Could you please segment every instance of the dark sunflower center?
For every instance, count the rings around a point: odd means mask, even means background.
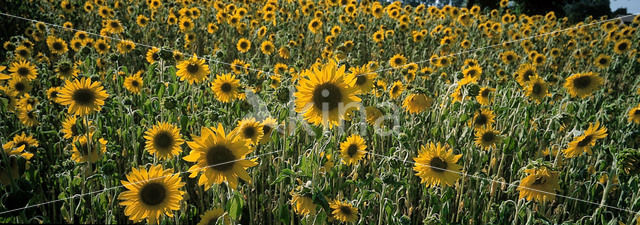
[[[223,92],[227,93],[230,92],[232,89],[232,87],[230,83],[223,83],[221,86],[222,93]]]
[[[18,148],[24,145],[26,149],[28,146],[29,146],[27,142],[25,141],[21,141],[15,144],[16,148]]]
[[[618,46],[618,50],[626,50],[628,46],[626,43],[622,43]]]
[[[57,91],[52,91],[54,92],[51,92],[49,96],[51,97],[49,98],[57,98],[59,94]]]
[[[59,69],[59,71],[63,74],[67,74],[71,71],[71,67],[67,64],[61,64],[58,69]]]
[[[25,67],[22,67],[18,68],[17,72],[19,75],[25,77],[23,76],[28,76],[30,73],[29,69]]]
[[[269,134],[270,131],[271,133],[272,128],[268,125],[264,125],[263,128],[263,132],[265,135]],[[640,112],[639,110],[638,112]]]
[[[244,137],[249,138],[253,138],[256,134],[256,130],[255,128],[251,126],[248,126],[243,129],[243,133]]]
[[[194,63],[190,63],[192,64],[187,65],[187,70],[190,74],[194,74],[198,72],[200,69],[199,65]]]
[[[488,96],[490,92],[488,89],[486,89],[482,91],[481,94],[482,97],[488,97]]]
[[[149,183],[145,185],[144,185],[140,191],[139,193],[140,197],[140,200],[145,204],[151,206],[155,206],[160,204],[164,202],[167,197],[167,191],[163,184],[157,183]]]
[[[400,58],[396,58],[394,61],[395,64],[401,64],[402,63],[402,59]]]
[[[476,75],[476,71],[474,70],[470,70],[468,74],[468,75],[472,77]]]
[[[98,43],[98,48],[102,51],[106,50],[106,45],[102,43],[100,43],[99,45]]]
[[[536,185],[542,185],[546,183],[547,181],[547,179],[545,177],[541,176],[536,176],[536,178],[533,184]]]
[[[312,22],[311,26],[315,28],[316,27],[318,26],[318,23],[314,21],[315,22]]]
[[[92,105],[94,102],[96,98],[95,93],[94,91],[88,88],[83,88],[77,90],[73,92],[72,96],[72,100],[77,104],[84,105]]]
[[[70,129],[72,134],[72,136],[77,136],[79,133],[78,127],[76,125],[72,125]]]
[[[167,131],[162,131],[158,133],[157,133],[153,139],[154,144],[155,148],[159,149],[160,150],[167,150],[172,147],[173,147],[174,143],[174,139],[172,135]]]
[[[14,86],[14,89],[17,91],[21,92],[25,90],[26,89],[26,85],[24,83],[20,82],[18,84],[17,82]]]
[[[28,55],[28,51],[27,51],[23,49],[21,51],[20,49],[17,53],[18,55],[23,56],[23,57]]]
[[[530,78],[528,78],[534,74],[535,73],[531,70],[527,70],[527,72],[526,70],[524,74],[523,72],[523,78],[525,81],[529,81]]]
[[[357,75],[356,78],[356,84],[357,86],[361,86],[365,84],[367,81],[367,77],[365,75],[361,74],[362,75]]]
[[[225,171],[229,170],[233,168],[234,161],[237,158],[233,154],[233,152],[224,145],[217,145],[210,148],[209,149],[206,154],[206,158],[208,166],[216,170],[221,171]]]
[[[54,50],[58,50],[58,51],[63,49],[63,47],[62,43],[58,42],[54,42],[52,45],[52,48],[53,46]]]
[[[542,86],[538,83],[535,83],[534,85],[533,83],[532,92],[534,95],[538,95],[541,94],[542,90]]]
[[[153,60],[157,60],[156,61],[160,59],[160,55],[156,52],[152,54],[152,55]]]
[[[573,83],[575,88],[579,89],[583,89],[589,87],[592,82],[592,81],[591,77],[587,76],[583,76],[583,77],[576,78]]]
[[[245,42],[241,42],[240,46],[242,49],[247,48],[247,45],[249,45]]]
[[[358,146],[356,144],[353,144],[349,145],[349,146],[347,150],[347,154],[351,157],[353,157],[358,151]]]
[[[584,147],[588,145],[593,139],[594,138],[590,135],[586,135],[588,136],[585,136],[582,140],[578,142],[577,146],[580,147]]]
[[[608,62],[608,60],[604,58],[601,58],[599,61],[600,64],[603,65],[607,64]]]
[[[76,48],[80,48],[82,44],[79,42],[74,42],[74,47]]]
[[[186,21],[183,23],[183,26],[188,27],[190,26],[190,23]]]
[[[397,85],[393,87],[391,92],[395,94],[396,93],[397,93],[399,89]]]
[[[479,114],[476,118],[474,122],[476,123],[474,124],[481,126],[486,124],[487,123],[487,119],[486,115],[482,114]]]
[[[133,87],[138,87],[139,86],[139,82],[135,80],[131,82],[131,83]]]
[[[486,143],[490,143],[494,141],[495,139],[495,134],[492,132],[487,132],[482,135],[482,141]]]
[[[430,163],[431,169],[435,171],[436,172],[444,172],[447,167],[447,163],[440,158],[439,157],[435,157],[431,159]]]
[[[321,85],[317,86],[313,93],[313,102],[315,107],[322,110],[330,111],[338,107],[338,105],[342,102],[343,98],[342,94],[339,87],[334,84],[330,83],[326,83]]]
[[[636,109],[633,114],[636,116],[640,116],[640,109]]]
[[[340,209],[341,213],[345,215],[347,215],[347,216],[352,214],[352,211],[350,207],[346,206],[341,206]]]
[[[536,62],[538,63],[542,63],[542,57],[536,57]]]

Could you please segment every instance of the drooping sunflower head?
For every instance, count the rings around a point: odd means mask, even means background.
[[[177,156],[182,152],[181,146],[185,141],[181,138],[180,131],[177,127],[171,124],[164,122],[160,122],[145,132],[145,148],[150,154],[154,154],[161,159],[169,159],[170,157]]]
[[[292,198],[290,202],[296,214],[304,216],[309,215],[315,215],[317,210],[316,211],[317,206],[313,201],[312,197],[310,193],[297,193],[293,192],[292,194]]]
[[[231,132],[235,135],[237,135],[247,140],[250,144],[255,145],[261,140],[264,134],[263,125],[259,122],[254,119],[256,118],[248,118],[242,120],[238,122],[238,126]]]
[[[99,160],[106,151],[107,144],[108,142],[102,138],[97,139],[93,138],[93,132],[88,135],[89,138],[92,138],[90,146],[88,142],[87,135],[82,135],[75,138],[72,144],[72,160],[78,163],[89,162],[94,163]]]
[[[188,80],[189,84],[198,83],[204,81],[209,73],[209,65],[205,64],[205,60],[201,58],[200,59],[195,55],[188,60],[183,61],[177,65],[178,70],[176,74],[179,76],[181,81]]]
[[[433,100],[425,95],[426,94],[410,94],[410,95],[406,97],[403,103],[402,107],[407,111],[412,114],[415,114],[420,113],[424,111],[429,107],[430,107],[433,102]]]
[[[379,121],[380,118],[382,118],[382,112],[377,107],[373,106],[367,106],[369,107],[365,107],[366,121],[369,125],[374,126],[378,125],[383,121]]]
[[[365,156],[366,150],[365,152],[366,147],[367,147],[363,138],[355,134],[348,137],[345,141],[340,144],[340,151],[342,160],[346,165],[357,164]]]
[[[355,104],[361,101],[356,95],[358,93],[357,89],[349,85],[345,79],[345,67],[337,65],[334,61],[333,61],[319,67],[312,68],[303,72],[303,78],[296,87],[295,100],[296,112],[303,113],[305,120],[316,125],[321,125],[331,128],[342,120],[344,120],[344,115],[347,111],[356,107]]]
[[[161,216],[165,215],[169,217],[173,217],[173,211],[180,209],[180,203],[183,198],[184,191],[179,190],[186,184],[181,181],[179,173],[174,173],[173,169],[163,169],[161,165],[153,165],[148,170],[143,167],[139,168],[132,168],[132,172],[126,175],[127,180],[122,180],[121,183],[127,190],[121,193],[117,198],[121,201],[119,204],[125,207],[124,213],[131,220],[135,222],[139,222],[146,219],[148,224],[157,224],[161,220]]]
[[[62,128],[61,132],[63,133],[63,137],[66,139],[74,139],[81,135],[87,134],[86,133],[87,128],[85,123],[82,119],[78,120],[78,119],[75,115],[71,115],[71,116],[66,117],[64,121],[62,123]],[[94,130],[96,130],[91,128],[92,122],[93,121],[88,121],[89,129],[92,134]]]
[[[541,103],[544,98],[545,97],[551,95],[547,92],[549,88],[547,83],[541,78],[537,75],[536,75],[532,77],[531,78],[526,87],[526,95],[537,102],[538,104]]]
[[[571,76],[565,82],[564,86],[572,97],[576,97],[585,98],[590,96],[596,89],[600,88],[603,83],[604,83],[604,79],[597,74],[598,73],[589,72],[587,73],[578,73]]]
[[[66,81],[66,82],[61,92],[60,99],[60,104],[62,105],[69,106],[68,112],[73,114],[82,116],[87,115],[96,111],[100,111],[104,103],[105,99],[109,96],[102,86],[100,82],[93,82],[87,78],[81,78],[83,79],[72,81]]]
[[[500,133],[491,126],[484,126],[484,127],[477,129],[476,128],[475,139],[475,143],[481,148],[486,150],[489,149],[495,148],[497,143],[500,141]]]
[[[521,64],[516,74],[517,76],[517,81],[521,86],[526,87],[527,83],[530,81],[531,77],[537,76],[538,75],[535,66],[530,64]]]
[[[146,52],[146,56],[145,58],[147,62],[151,64],[155,62],[160,60],[161,59],[160,54],[160,49],[154,47],[150,49]]]
[[[233,101],[239,97],[239,92],[240,82],[234,75],[228,74],[222,74],[215,77],[217,78],[211,83],[211,88],[215,95],[217,100],[223,102],[227,103]]]
[[[226,134],[221,123],[216,127],[203,127],[201,130],[201,136],[194,136],[193,141],[187,142],[191,150],[190,154],[183,159],[189,162],[196,162],[189,170],[193,179],[202,172],[198,181],[198,185],[203,185],[206,191],[214,184],[219,184],[226,181],[231,188],[236,189],[238,182],[238,178],[250,183],[251,179],[245,169],[257,165],[255,161],[245,159],[246,155],[253,151],[249,144],[246,140],[235,134]]]
[[[462,156],[461,154],[457,155],[453,155],[453,150],[448,147],[450,146],[432,142],[427,145],[422,145],[418,156],[414,158],[415,164],[413,168],[417,176],[421,178],[421,183],[425,183],[427,187],[432,186],[453,186],[460,176],[460,174],[462,167],[456,163]]]
[[[563,152],[567,158],[572,158],[577,157],[581,155],[585,152],[590,155],[592,154],[591,147],[595,146],[597,140],[605,138],[607,135],[607,128],[603,126],[601,128],[599,121],[594,124],[590,123],[588,128],[581,136],[575,137],[573,141],[569,143],[568,148],[563,151]]]
[[[389,89],[389,95],[391,99],[395,99],[399,97],[401,95],[405,88],[401,81],[395,81],[391,87]]]
[[[200,223],[199,221],[197,225],[203,225],[222,224],[231,224],[231,221],[229,215],[225,213],[223,209],[219,208],[213,208],[215,209],[208,210],[201,215],[200,218]]]
[[[495,92],[495,88],[485,87],[484,87],[480,89],[479,93],[476,97],[477,102],[484,106],[490,105],[492,101],[491,94],[491,93]]]
[[[268,117],[261,122],[263,135],[260,141],[260,143],[264,144],[270,141],[273,131],[277,129],[278,127],[278,121],[272,117]]]
[[[354,207],[351,203],[344,201],[335,200],[330,203],[330,206],[333,211],[331,212],[333,217],[339,221],[345,223],[350,223],[354,222],[358,220],[358,208]]]
[[[559,189],[558,178],[558,172],[549,169],[545,167],[526,169],[525,171],[528,175],[520,181],[520,184],[517,189],[520,191],[519,198],[525,198],[529,201],[533,200],[542,203],[548,201],[553,201],[555,198],[555,191]]]

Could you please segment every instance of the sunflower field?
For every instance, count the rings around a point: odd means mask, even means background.
[[[640,224],[640,16],[625,24],[618,18],[590,18],[575,24],[550,12],[545,15],[526,15],[502,0],[498,9],[443,7],[359,0],[7,0],[29,6],[0,12],[1,21],[22,27],[1,41],[0,84],[0,223],[217,224]]]

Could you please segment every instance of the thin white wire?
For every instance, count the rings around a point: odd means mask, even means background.
[[[613,206],[606,205],[594,202],[573,197],[554,193],[532,188],[517,185],[502,181],[491,179],[457,171],[435,167],[430,165],[423,164],[408,160],[401,159],[388,156],[371,152],[366,153],[376,156],[390,159],[406,163],[414,164],[429,167],[429,168],[441,170],[453,173],[458,174],[464,177],[469,177],[487,181],[499,183],[503,185],[512,186],[519,187],[517,188],[543,193],[581,202],[586,203],[597,205],[601,207],[605,207],[622,211],[633,214],[640,214],[640,210],[638,212]]]
[[[103,192],[120,188],[126,185],[121,185],[82,194],[77,194],[70,197],[49,201],[27,206],[0,212],[0,215],[13,212],[41,206],[57,202],[64,201],[81,197],[88,195],[98,194]],[[280,152],[284,150],[282,150],[265,153],[250,157],[225,162],[207,166],[205,167],[174,173],[167,175],[146,180],[139,181],[130,183],[129,185],[132,185],[144,183],[158,179],[169,177],[174,175],[178,175],[183,174],[189,172],[199,172],[203,170],[208,168],[226,164],[236,162],[238,161],[251,159]]]

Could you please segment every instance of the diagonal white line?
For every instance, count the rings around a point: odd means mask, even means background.
[[[103,192],[120,188],[125,187],[125,185],[116,186],[82,194],[76,194],[70,197],[49,201],[27,206],[0,212],[0,215],[13,212],[41,206],[57,202],[64,201],[81,197],[88,195],[98,194]],[[154,180],[159,179],[165,178],[170,176],[183,174],[189,172],[199,172],[203,170],[208,168],[226,164],[235,162],[243,160],[251,159],[280,152],[284,150],[282,150],[265,153],[254,156],[241,159],[234,160],[212,165],[205,167],[197,169],[190,170],[174,173],[167,175],[146,180],[131,183],[128,185],[133,185],[143,183]]]

